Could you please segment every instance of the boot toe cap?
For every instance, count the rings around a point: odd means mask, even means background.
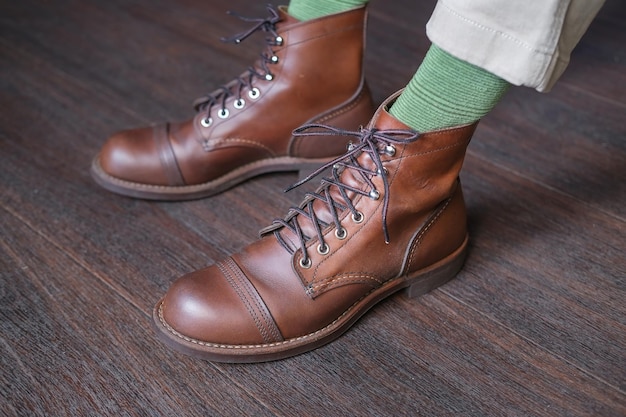
[[[158,320],[169,332],[185,339],[201,345],[246,345],[264,342],[259,336],[259,331],[244,304],[228,282],[217,268],[210,267],[182,277],[173,284],[165,295],[161,303]]]
[[[153,128],[140,128],[136,129],[121,131],[108,138],[98,155],[97,160],[101,170],[109,176],[122,180],[136,183],[156,185],[167,185],[167,181],[163,174],[160,160],[153,137]]]

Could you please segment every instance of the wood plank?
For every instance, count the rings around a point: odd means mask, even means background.
[[[15,113],[3,113],[0,117],[3,126],[2,157],[2,205],[36,229],[52,237],[71,254],[102,273],[103,279],[126,282],[129,275],[151,277],[143,283],[149,287],[129,288],[124,292],[140,294],[154,294],[151,298],[140,297],[147,312],[157,297],[174,277],[201,266],[252,239],[255,232],[242,233],[231,225],[236,214],[241,219],[258,218],[259,210],[248,206],[238,212],[231,209],[246,194],[225,194],[212,200],[216,209],[208,210],[205,202],[195,202],[182,206],[163,203],[157,204],[118,197],[95,186],[88,173],[88,167],[93,154],[88,142],[74,139],[84,137],[94,139],[106,126],[109,118],[129,119],[123,112],[97,111],[106,107],[102,100],[92,99],[85,105],[84,97],[89,93],[83,86],[50,70],[28,72],[20,70],[4,75],[3,79],[21,87],[0,99],[0,105],[13,107]],[[12,62],[17,69],[28,68],[27,61],[16,60]],[[30,123],[33,114],[47,114],[39,123]],[[192,215],[194,208],[208,216],[197,220]],[[71,108],[76,120],[66,120],[66,108]],[[156,258],[172,264],[168,267],[152,260]],[[39,93],[45,86],[57,86],[47,88],[48,93],[43,97]],[[211,238],[198,237],[205,230]],[[248,189],[253,195],[263,189]],[[239,221],[250,228],[254,223]],[[153,285],[152,279],[158,279],[158,288]],[[99,114],[104,117],[94,119],[92,114]],[[193,228],[202,222],[204,229]],[[167,211],[179,217],[172,219]],[[221,245],[206,244],[218,241]],[[151,264],[155,269],[143,268]],[[26,131],[21,126],[31,126]]]
[[[143,122],[170,119],[176,120],[193,114],[191,104],[194,99],[215,89],[222,83],[229,81],[245,69],[258,55],[258,40],[235,46],[221,42],[219,37],[231,35],[233,30],[243,30],[249,25],[225,14],[227,5],[216,6],[208,2],[152,2],[148,4],[132,4],[121,1],[103,2],[74,0],[61,7],[53,2],[42,4],[27,1],[10,3],[3,19],[3,37],[9,46],[19,43],[20,50],[39,57],[49,65],[90,86],[93,93],[107,96],[113,101],[112,106],[122,106],[132,113],[142,115]],[[263,5],[257,4],[253,13],[265,13]],[[234,2],[229,7],[247,8]]]
[[[529,178],[548,187],[573,196],[597,209],[626,220],[626,145],[622,138],[626,135],[626,122],[623,117],[626,108],[579,90],[572,90],[564,87],[555,89],[554,94],[542,95],[527,89],[513,90],[496,109],[486,117],[473,139],[469,152],[518,175]]]
[[[625,363],[626,325],[623,307],[619,307],[626,294],[624,283],[626,268],[624,234],[614,232],[626,230],[626,222],[601,213],[568,196],[548,190],[530,182],[496,170],[483,160],[469,157],[464,175],[472,238],[472,252],[464,270],[472,276],[448,286],[446,291],[516,333],[525,337],[608,384],[623,390],[626,382],[620,363]]]
[[[225,369],[234,379],[245,380],[250,390],[258,392],[264,402],[273,399],[275,406],[283,416],[301,413],[303,401],[310,416],[324,414],[331,406],[336,415],[509,415],[532,416],[557,415],[588,415],[621,416],[624,410],[623,393],[530,340],[487,318],[482,313],[446,294],[445,287],[417,301],[409,300],[401,296],[395,297],[372,311],[349,332],[333,344],[304,355],[276,363],[256,365],[252,367],[229,367]],[[296,374],[296,379],[281,377]],[[275,398],[277,391],[283,394]],[[262,390],[269,385],[272,389]]]
[[[5,412],[11,415],[47,416],[52,415],[180,415],[182,409],[189,415],[271,415],[266,407],[214,366],[174,355],[154,341],[149,317],[123,299],[90,272],[65,253],[64,249],[24,224],[0,207],[0,228],[3,232],[0,255],[2,262],[2,307],[0,311],[0,394]]]

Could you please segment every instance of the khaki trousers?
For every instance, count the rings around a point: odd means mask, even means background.
[[[543,92],[549,91],[568,65],[572,51],[603,4],[605,0],[439,0],[427,25],[427,34],[431,42],[458,58],[480,67],[515,85],[531,87]]]

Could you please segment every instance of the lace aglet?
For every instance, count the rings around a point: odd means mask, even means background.
[[[233,43],[237,44],[241,43],[242,39],[238,37],[221,37],[220,40],[221,42],[226,43]]]

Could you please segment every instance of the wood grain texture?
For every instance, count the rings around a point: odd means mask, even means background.
[[[471,251],[465,267],[453,282],[415,301],[397,294],[376,307],[336,342],[304,355],[278,362],[233,366],[194,360],[168,350],[155,339],[150,316],[153,305],[177,276],[213,263],[255,239],[257,231],[298,201],[300,193],[284,194],[282,190],[297,179],[294,174],[265,175],[209,199],[180,203],[154,203],[118,197],[95,186],[88,173],[90,162],[107,136],[115,131],[167,119],[181,119],[191,114],[190,102],[242,72],[257,55],[261,37],[236,46],[223,44],[218,37],[237,33],[247,26],[224,14],[228,8],[249,16],[263,15],[265,4],[246,0],[223,2],[205,0],[165,1],[26,0],[0,3],[0,378],[0,416],[96,415],[161,416],[235,415],[522,416],[622,416],[626,414],[626,318],[624,304],[626,289],[626,90],[626,7],[622,1],[609,0],[574,53],[571,67],[550,95],[515,87],[481,123],[470,147],[462,174],[471,227]],[[429,45],[424,28],[435,1],[371,2],[365,71],[377,103],[409,81]]]

